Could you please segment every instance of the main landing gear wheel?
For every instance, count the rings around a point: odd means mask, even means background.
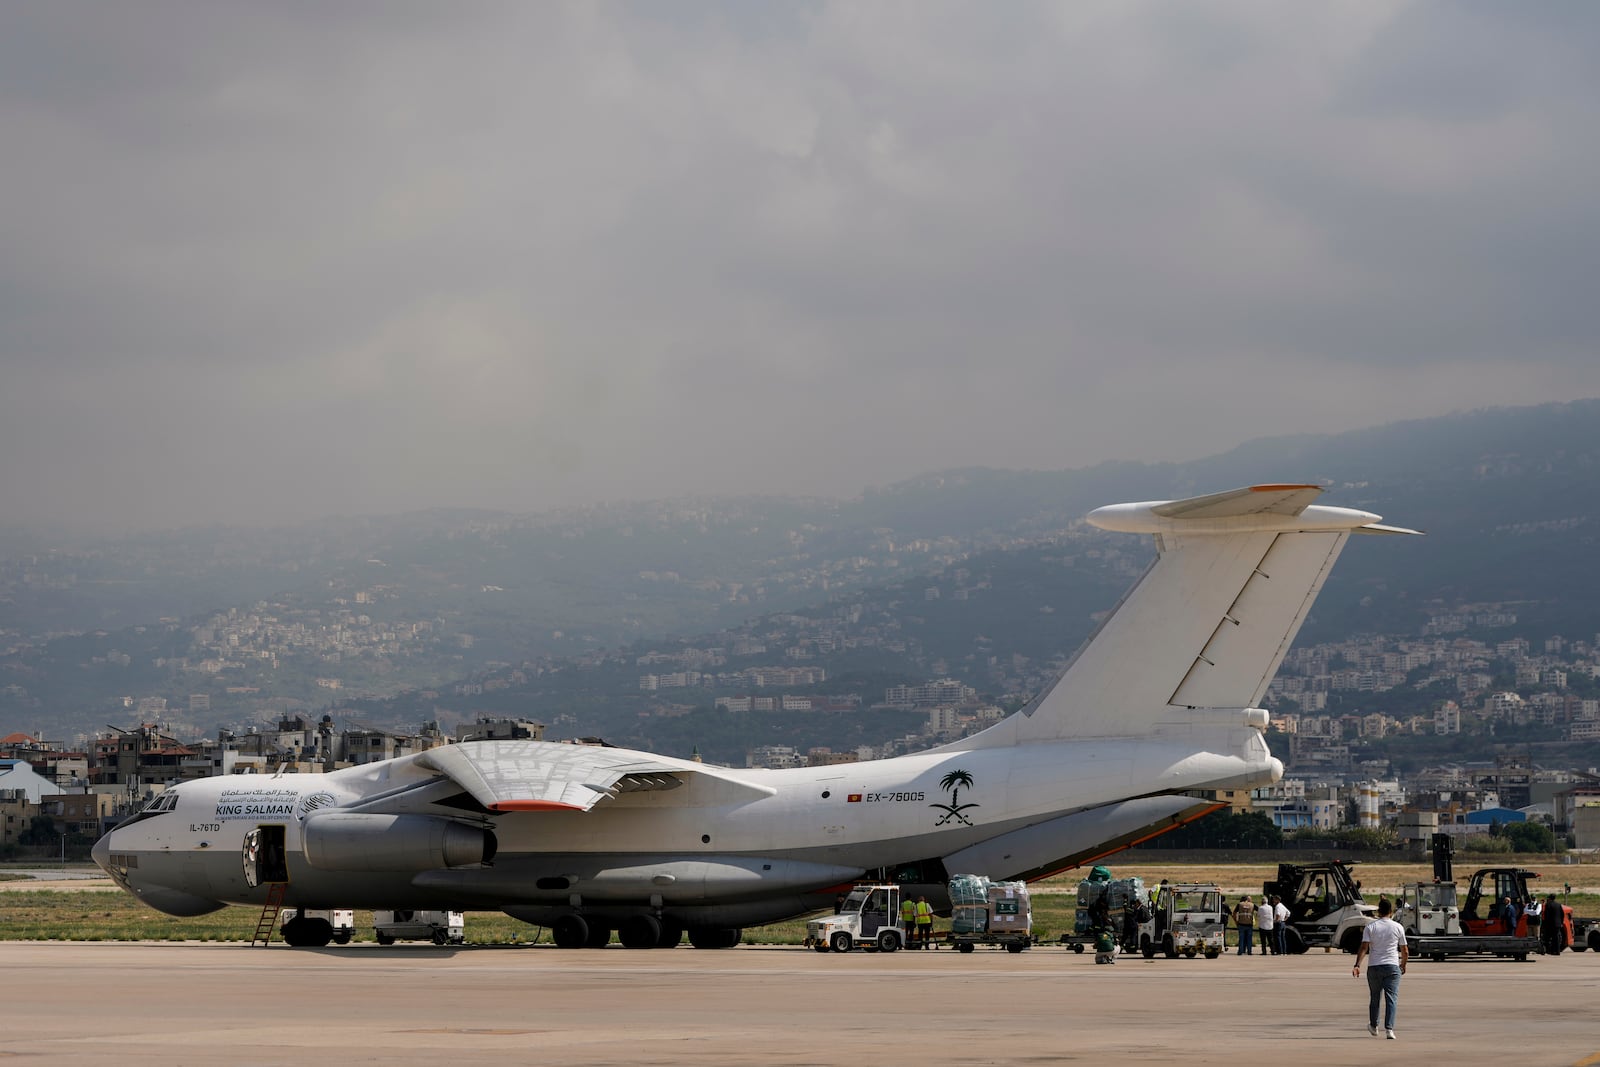
[[[617,931],[619,940],[626,949],[651,949],[657,947],[662,933],[661,925],[653,915],[642,914],[628,917],[620,923]]]
[[[325,947],[332,941],[334,936],[332,924],[324,919],[305,919],[297,918],[283,925],[280,932],[285,943],[292,947]]]
[[[603,949],[610,943],[612,932],[610,928],[596,922],[589,922],[588,936],[583,947],[594,949]]]
[[[657,948],[676,948],[683,940],[684,928],[682,924],[670,919],[662,918],[660,922],[660,935],[657,942]]]
[[[742,939],[742,928],[689,927],[688,934],[690,942],[696,949],[722,949],[736,947]]]
[[[551,940],[560,948],[574,949],[585,947],[590,935],[589,925],[582,916],[573,914],[559,916],[551,925]]]

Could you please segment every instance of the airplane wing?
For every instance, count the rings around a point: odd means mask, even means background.
[[[423,752],[416,758],[418,765],[449,776],[488,809],[496,812],[588,810],[604,798],[631,792],[670,790],[678,788],[697,775],[708,775],[753,797],[773,795],[776,791],[720,773],[721,769],[669,760],[630,750],[537,741],[485,741],[448,745]]]

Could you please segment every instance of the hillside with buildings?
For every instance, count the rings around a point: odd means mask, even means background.
[[[1462,828],[1542,819],[1576,835],[1600,765],[1600,623],[1592,564],[1600,503],[1600,406],[1580,404],[1473,415],[1332,438],[1272,442],[1184,467],[1145,466],[1045,474],[969,471],[928,477],[849,502],[734,502],[539,520],[474,515],[397,521],[295,560],[289,539],[246,571],[246,586],[269,572],[296,579],[265,598],[111,628],[29,631],[24,604],[58,585],[80,599],[136,562],[150,576],[189,557],[198,590],[219,559],[254,551],[219,534],[190,551],[145,541],[75,572],[70,553],[7,562],[0,702],[6,730],[0,788],[11,830],[31,828],[38,811],[87,827],[86,800],[43,802],[43,796],[96,796],[92,820],[113,818],[187,775],[329,769],[446,742],[493,722],[563,740],[587,738],[734,765],[844,763],[925,748],[991,724],[1041,691],[1152,558],[1148,541],[1088,528],[1078,516],[1107,499],[1168,496],[1299,470],[1366,471],[1364,479],[1331,483],[1329,500],[1428,529],[1427,538],[1354,539],[1269,691],[1270,741],[1290,772],[1276,787],[1229,801],[1268,812],[1277,827],[1315,833],[1355,824],[1397,833],[1433,820]],[[564,599],[529,616],[505,610],[500,594],[566,584]],[[600,626],[567,628],[558,613],[567,609]],[[550,641],[531,645],[518,636],[544,628]]]
[[[764,747],[766,760],[903,752],[979,726],[1037,693],[1150,561],[1149,543],[1085,526],[1083,513],[1109,500],[1163,497],[1310,472],[1330,479],[1329,503],[1367,508],[1429,531],[1425,538],[1353,540],[1271,691],[1293,768],[1343,776],[1493,756],[1506,745],[1584,766],[1595,762],[1595,531],[1600,528],[1600,403],[1483,412],[1336,436],[1269,440],[1191,464],[1120,464],[1063,472],[960,471],[928,476],[842,502],[769,499],[641,504],[541,516],[462,511],[314,524],[294,531],[187,533],[14,557],[0,567],[0,726],[72,752],[89,747],[108,721],[195,741],[324,715],[403,735],[431,722],[447,734],[484,716],[539,719],[558,737],[599,736],[620,743],[737,764]],[[946,678],[972,692],[973,700],[927,706],[902,694]]]

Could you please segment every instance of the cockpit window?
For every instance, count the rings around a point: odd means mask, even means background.
[[[179,799],[179,794],[173,790],[162,794],[145,805],[138,814],[161,814],[175,809]]]
[[[156,798],[139,811],[120,824],[126,826],[152,818],[158,815],[173,811],[177,806],[179,799],[179,794],[175,791],[169,791]]]

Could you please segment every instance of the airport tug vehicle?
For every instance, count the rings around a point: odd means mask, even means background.
[[[853,887],[837,913],[808,921],[806,944],[819,952],[848,952],[857,947],[870,948],[885,952],[895,952],[909,944],[911,933],[901,922],[901,886],[889,884],[869,884]]]
[[[1176,883],[1164,886],[1149,920],[1139,926],[1139,949],[1147,960],[1160,950],[1167,958],[1203,956],[1214,960],[1223,953],[1226,928],[1223,913],[1223,896],[1217,884]]]

